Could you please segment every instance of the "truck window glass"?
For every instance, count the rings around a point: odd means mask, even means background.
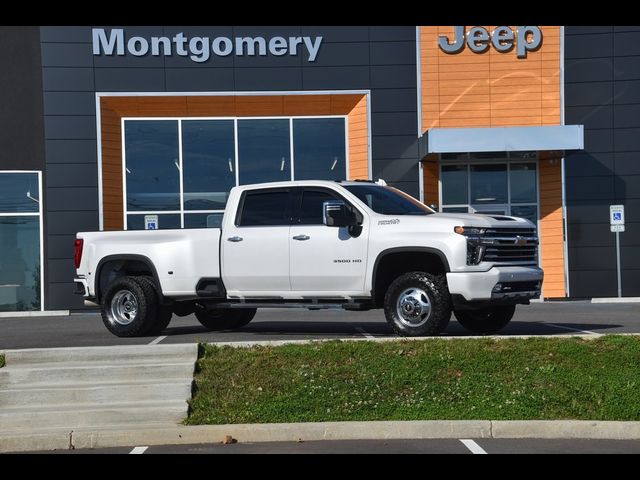
[[[247,192],[244,201],[239,226],[267,226],[290,225],[290,199],[288,191],[281,191],[267,192],[263,191],[261,192]]]
[[[323,201],[334,200],[340,199],[335,195],[333,195],[328,192],[309,190],[305,190],[303,193],[298,223],[302,225],[319,225],[323,224]]]

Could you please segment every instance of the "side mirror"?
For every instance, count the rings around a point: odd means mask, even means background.
[[[323,221],[324,225],[334,227],[348,227],[355,226],[358,224],[356,216],[352,209],[350,209],[342,200],[331,200],[323,202]]]

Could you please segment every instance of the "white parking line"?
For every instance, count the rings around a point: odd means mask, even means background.
[[[128,454],[142,454],[150,447],[146,446],[138,446],[140,447],[136,447]]]
[[[461,442],[474,454],[486,454],[488,453],[473,440],[471,439],[460,439]]]
[[[166,338],[168,337],[166,336],[159,336],[148,344],[149,345],[154,345],[159,343]]]
[[[356,327],[355,330],[362,334],[364,336],[369,339],[374,339],[375,337],[367,332],[362,328],[360,327]]]
[[[553,326],[557,328],[584,333],[590,334],[592,335],[601,336],[602,334],[595,332],[587,330],[580,329],[559,325],[552,323],[545,323],[545,325],[548,325]]]

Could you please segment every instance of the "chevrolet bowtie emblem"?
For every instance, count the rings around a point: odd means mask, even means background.
[[[525,238],[521,236],[517,235],[514,241],[515,246],[516,245],[521,246],[526,244],[527,242]]]

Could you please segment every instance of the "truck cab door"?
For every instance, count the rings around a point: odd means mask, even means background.
[[[331,200],[341,200],[349,203],[335,191],[318,187],[297,188],[293,223],[290,230],[290,265],[292,290],[310,296],[321,294],[329,296],[366,295],[364,289],[367,262],[369,231],[368,218],[365,214],[361,232],[357,237],[350,235],[347,227],[330,227],[323,224],[323,202]]]
[[[289,244],[292,202],[291,189],[287,188],[245,190],[240,199],[235,219],[224,223],[221,242],[222,274],[227,293],[231,296],[260,297],[262,292],[268,292],[272,295],[276,292],[289,292],[291,288],[289,277]]]

